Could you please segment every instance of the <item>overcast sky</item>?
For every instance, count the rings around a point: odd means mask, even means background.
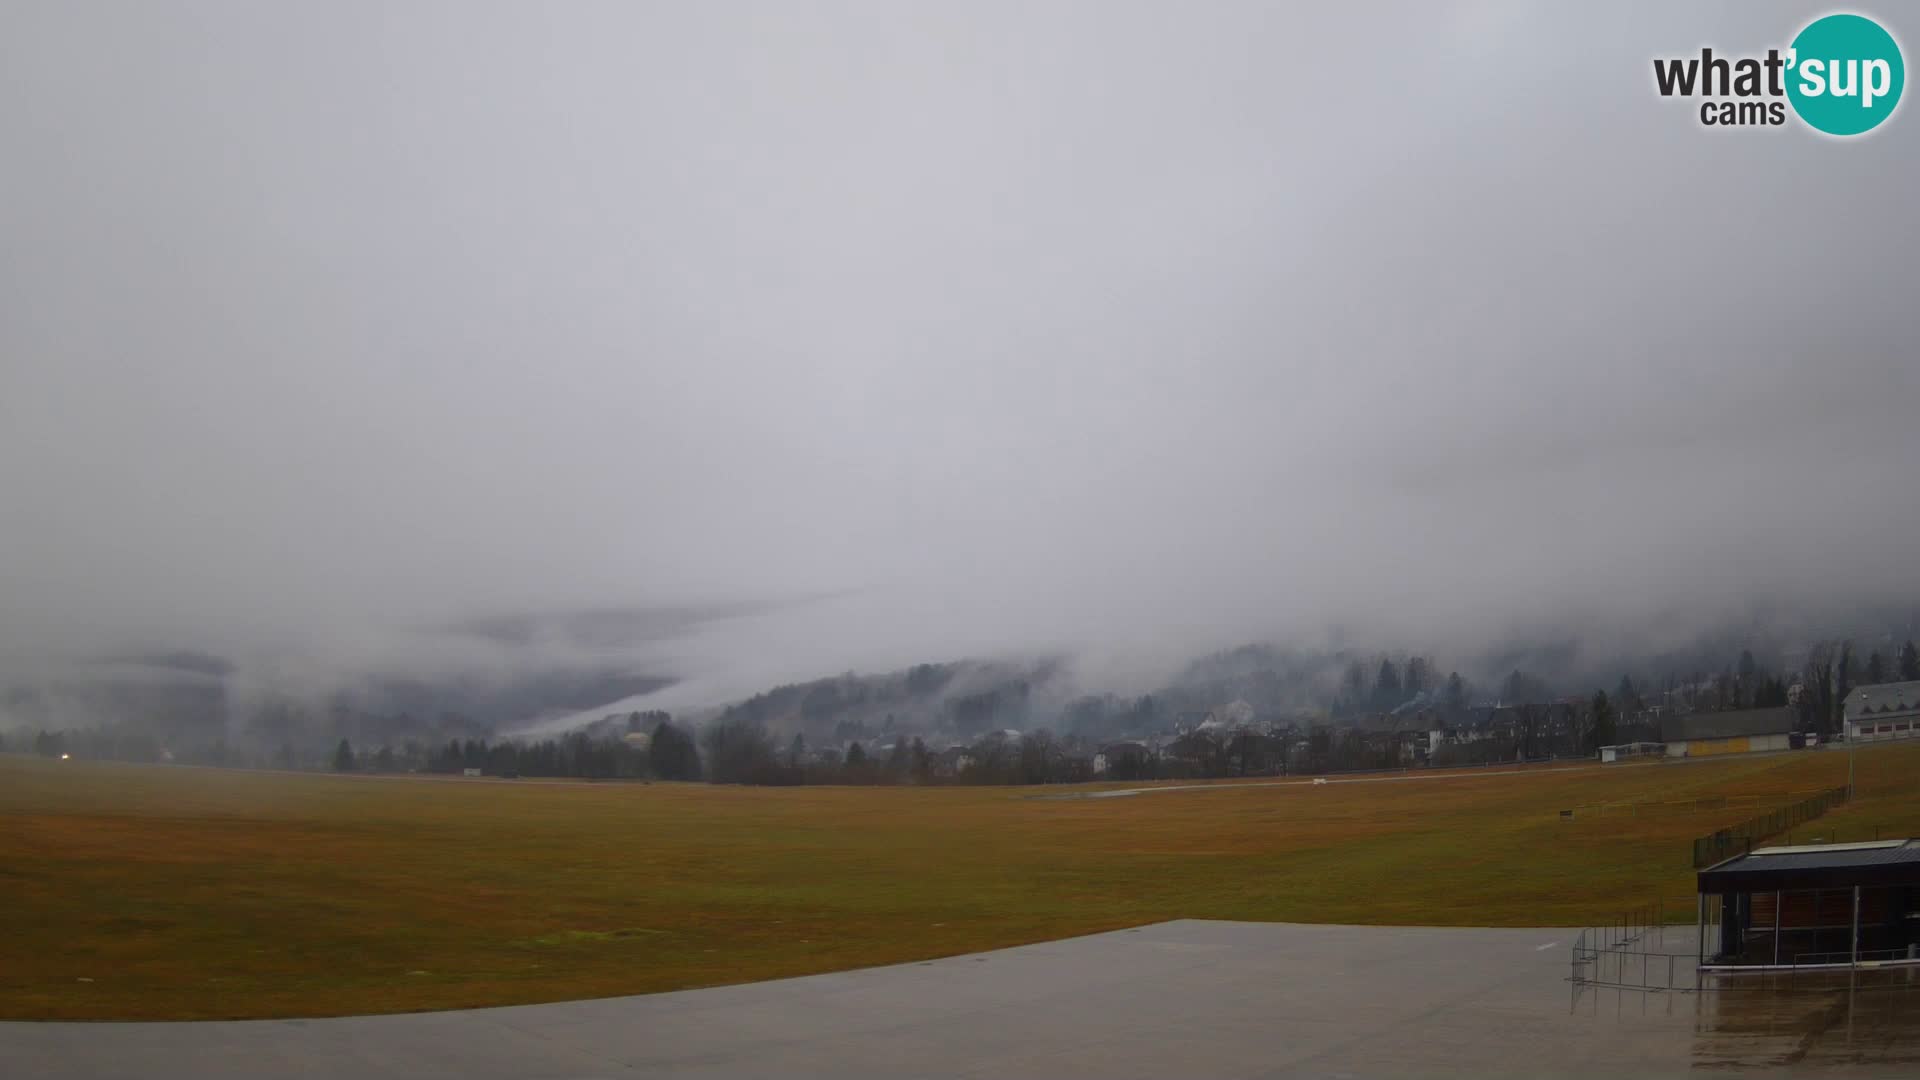
[[[1914,104],[1869,138],[1831,141],[1799,127],[1718,132],[1652,90],[1652,56],[1779,47],[1822,5],[888,3],[0,3],[0,650],[14,662],[148,644],[315,655],[393,666],[448,620],[510,611],[773,601],[775,615],[723,620],[647,654],[728,692],[765,680],[967,654],[1068,647],[1133,662],[1260,636],[1357,627],[1389,646],[1540,624],[1573,609],[1629,626],[1746,602],[1912,595],[1920,509],[1920,215]],[[1920,42],[1920,16],[1891,7],[1890,28]]]

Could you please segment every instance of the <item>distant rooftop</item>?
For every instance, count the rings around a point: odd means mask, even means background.
[[[1663,740],[1670,743],[1691,740],[1729,738],[1744,736],[1790,733],[1794,728],[1795,712],[1791,707],[1783,707],[1713,712],[1698,712],[1662,717],[1660,727]]]
[[[1849,693],[1844,704],[1845,717],[1849,720],[1893,713],[1920,712],[1920,681],[1877,684],[1860,687]]]

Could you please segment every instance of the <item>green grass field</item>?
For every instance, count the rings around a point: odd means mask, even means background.
[[[1845,753],[1816,753],[1355,784],[1226,787],[1104,799],[1034,799],[1063,789],[947,788],[744,788],[334,777],[0,758],[0,1017],[157,1019],[306,1016],[494,1005],[675,989],[921,959],[1183,917],[1389,924],[1580,925],[1662,897],[1691,917],[1689,838],[1846,779]],[[1802,829],[1797,838],[1920,834],[1919,746],[1861,751],[1857,801]],[[1725,794],[1727,805],[1702,811],[1690,800]]]

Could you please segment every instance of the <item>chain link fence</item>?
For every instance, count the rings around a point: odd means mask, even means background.
[[[1831,808],[1847,801],[1850,790],[1844,786],[1825,790],[1811,797],[1693,840],[1693,865],[1695,869],[1711,866],[1730,858],[1748,853],[1765,840],[1819,817]]]

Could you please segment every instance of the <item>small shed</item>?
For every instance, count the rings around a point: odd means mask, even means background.
[[[1700,961],[1703,967],[1722,969],[1818,968],[1920,963],[1920,844],[1906,838],[1865,843],[1767,847],[1729,859],[1698,872],[1701,927]]]
[[[1642,741],[1623,744],[1602,746],[1599,751],[1600,759],[1604,764],[1638,757],[1657,757],[1665,754],[1666,748],[1663,743]]]

